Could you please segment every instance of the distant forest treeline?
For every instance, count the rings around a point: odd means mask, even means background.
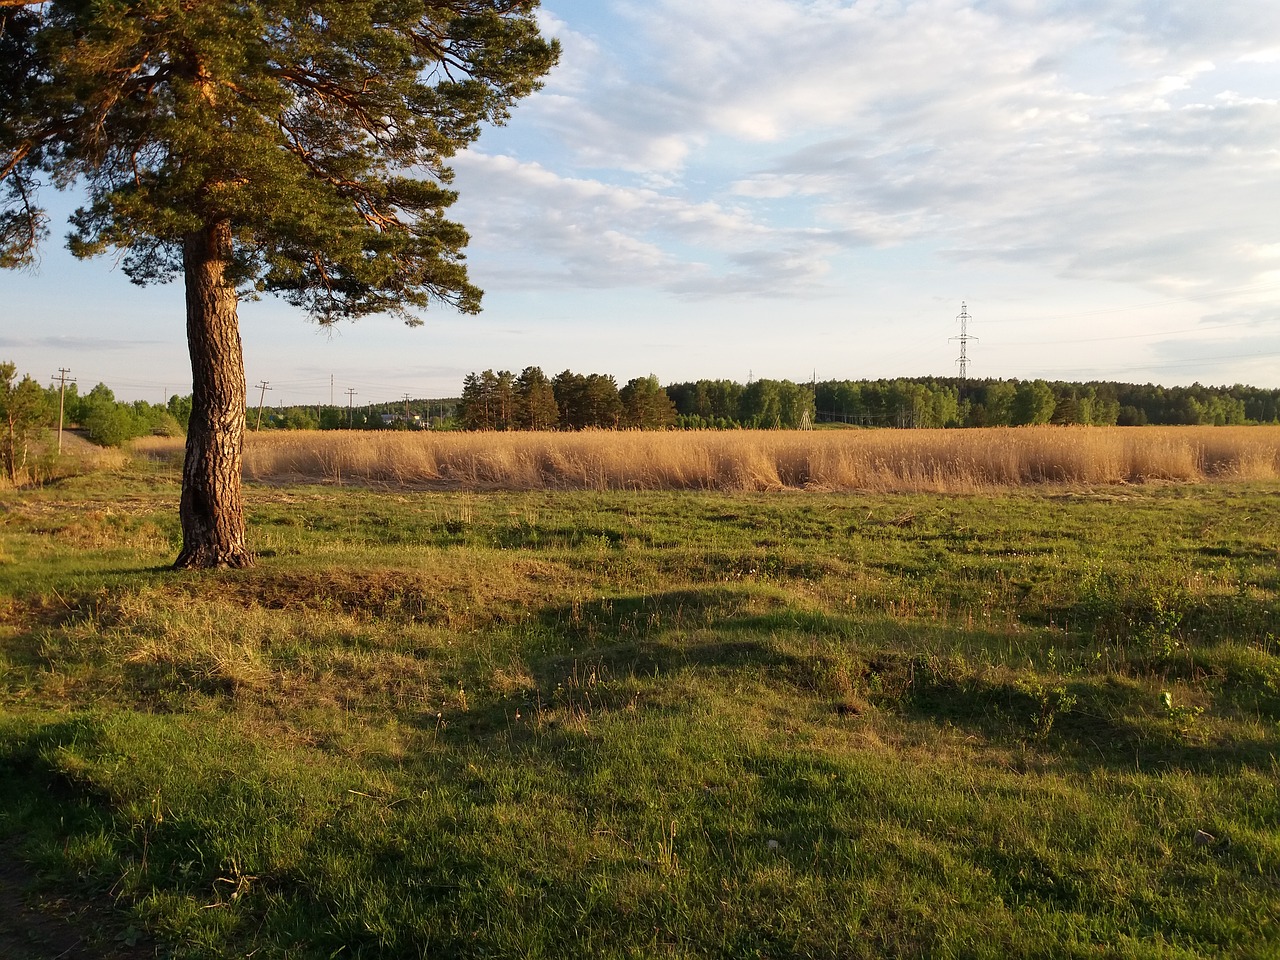
[[[535,366],[518,373],[488,370],[466,376],[461,398],[398,401],[359,406],[330,405],[248,408],[249,429],[461,429],[465,430],[698,429],[795,429],[826,424],[897,428],[940,428],[1038,424],[1145,425],[1226,425],[1280,422],[1280,390],[1239,385],[1170,387],[1102,382],[933,378],[802,382],[762,379],[742,384],[727,379],[662,384],[653,376],[635,378],[620,387],[611,375],[564,372],[550,378]],[[66,424],[80,426],[94,442],[111,447],[145,434],[182,434],[190,412],[190,397],[174,396],[164,405],[119,402],[103,383],[81,395],[72,383],[66,391]],[[40,421],[56,427],[59,389],[46,388]]]
[[[619,389],[610,375],[580,375],[567,370],[551,379],[535,366],[517,375],[489,370],[467,376],[458,413],[459,427],[477,430],[618,428],[659,429],[795,429],[817,424],[838,423],[870,427],[935,428],[1046,424],[1135,425],[1152,424],[1220,425],[1280,422],[1280,391],[1238,385],[1230,387],[1169,387],[1099,382],[1081,383],[1034,380],[962,380],[955,378],[908,378],[868,381],[831,380],[812,383],[762,379],[743,384],[728,380],[702,380],[660,386],[655,377],[635,378]]]
[[[815,384],[817,421],[900,427],[971,427],[1038,424],[1139,425],[1229,425],[1280,422],[1280,390],[1241,385],[1217,387],[1200,386],[1171,387],[1103,382],[1072,382],[1033,380],[961,380],[954,378],[921,378],[871,381],[828,381]]]
[[[102,446],[118,446],[131,439],[148,435],[179,436],[185,434],[191,411],[191,397],[173,395],[166,404],[152,404],[145,401],[122,402],[116,400],[113,391],[101,382],[84,394],[79,393],[77,385],[73,382],[67,385],[61,400],[64,407],[63,420],[65,424],[78,426],[92,441]],[[56,430],[61,394],[57,385],[44,388],[44,398],[39,418],[42,425]]]

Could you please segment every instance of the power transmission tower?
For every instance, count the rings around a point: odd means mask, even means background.
[[[800,420],[799,429],[805,431],[814,429],[814,418],[816,414],[816,367],[812,373],[811,386],[811,390],[812,410],[808,405],[803,411]]]
[[[977,341],[979,338],[967,334],[967,327],[970,319],[965,302],[962,301],[962,310],[958,317],[961,327],[961,336],[949,338],[951,340],[958,340],[960,344],[960,355],[957,361],[959,368],[959,376],[961,380],[967,379],[967,345],[970,340]]]
[[[265,392],[270,389],[269,381],[263,381],[257,385],[260,389],[260,401],[258,406],[256,423],[255,428],[256,433],[260,428],[262,415],[263,403],[265,396]]]
[[[348,429],[353,429],[353,398],[358,392],[352,388],[347,389],[349,404]]]
[[[58,454],[62,455],[62,445],[65,402],[65,387],[68,382],[76,384],[76,380],[67,376],[71,371],[66,368],[59,368],[59,374],[57,379],[60,385],[60,404],[58,438]]]

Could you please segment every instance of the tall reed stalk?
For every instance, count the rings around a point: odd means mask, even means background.
[[[244,455],[245,478],[263,482],[306,481],[472,489],[681,489],[769,491],[786,489],[961,492],[1029,484],[1106,484],[1227,479],[1262,480],[1280,478],[1280,427],[1171,427],[1117,428],[1046,427],[945,430],[509,433],[391,433],[290,431],[249,434]],[[150,438],[135,443],[136,454],[158,457],[181,457],[181,440]]]

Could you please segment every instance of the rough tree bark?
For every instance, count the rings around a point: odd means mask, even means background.
[[[249,567],[255,559],[246,546],[241,478],[246,409],[246,384],[237,313],[238,297],[227,273],[232,247],[231,223],[222,220],[186,236],[183,250],[186,287],[187,331],[193,376],[193,403],[187,438],[180,509],[183,543],[175,568]]]

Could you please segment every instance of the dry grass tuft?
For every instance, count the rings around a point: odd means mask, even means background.
[[[128,453],[122,449],[100,447],[86,440],[74,432],[68,431],[63,437],[63,453],[60,457],[56,451],[56,434],[51,433],[32,446],[18,475],[18,487],[38,485],[64,477],[86,472],[114,472],[123,469],[128,464]],[[0,491],[13,490],[15,486],[6,473],[0,470]]]
[[[587,489],[689,489],[730,491],[771,491],[791,489],[939,492],[964,492],[1039,483],[1117,484],[1153,481],[1264,480],[1280,477],[1280,427],[1171,427],[1119,428],[1046,427],[951,430],[509,433],[415,433],[285,432],[250,434],[245,445],[245,477],[264,482],[309,481],[458,489]],[[135,453],[155,457],[181,456],[181,441],[149,437],[134,444]]]

